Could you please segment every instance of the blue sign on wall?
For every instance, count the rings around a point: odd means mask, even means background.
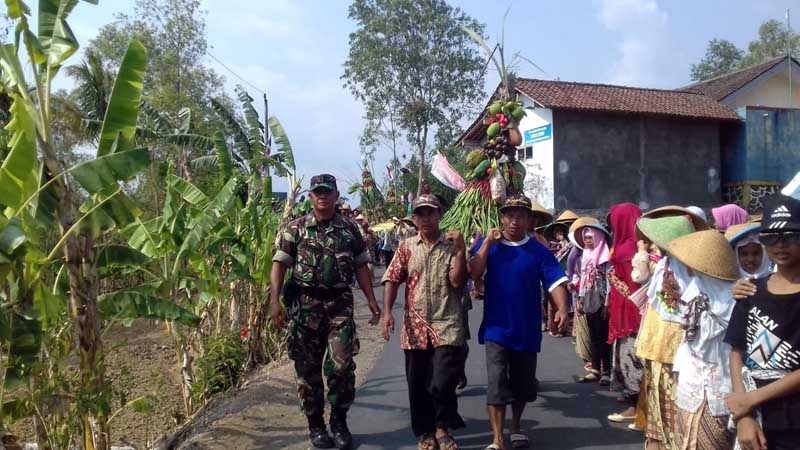
[[[551,123],[546,125],[529,130],[524,131],[524,145],[527,145],[542,141],[547,140],[552,138],[552,127]]]

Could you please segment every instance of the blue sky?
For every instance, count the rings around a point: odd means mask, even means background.
[[[689,83],[689,67],[703,56],[708,41],[716,37],[728,39],[743,49],[756,36],[758,24],[771,18],[784,20],[786,9],[791,8],[796,30],[800,28],[800,8],[796,0],[587,0],[562,1],[516,0],[506,22],[506,46],[510,52],[519,51],[545,70],[546,75],[529,66],[522,66],[520,75],[529,77],[665,88],[678,87]],[[356,27],[347,17],[348,2],[343,0],[204,0],[210,51],[235,72],[269,95],[271,112],[281,119],[293,144],[299,172],[308,180],[314,173],[329,172],[342,179],[341,186],[360,178],[358,138],[363,126],[363,109],[342,86],[340,78],[348,49],[348,34]],[[102,25],[111,21],[115,13],[132,10],[133,0],[101,0],[99,7],[81,2],[69,21],[81,42],[89,41]],[[494,40],[499,34],[503,14],[512,1],[450,0],[454,4],[487,25],[487,31]],[[240,81],[209,57],[206,62],[226,78],[229,93]],[[389,155],[377,155],[376,171],[385,166]],[[487,92],[497,84],[497,76],[487,77]],[[261,99],[261,94],[254,89],[248,89],[254,98]],[[276,189],[285,189],[285,182],[276,182]]]

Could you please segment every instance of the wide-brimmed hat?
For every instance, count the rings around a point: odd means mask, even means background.
[[[729,243],[722,234],[714,230],[705,230],[689,234],[676,239],[669,243],[666,248],[667,252],[690,269],[721,280],[732,281],[738,280],[740,276],[739,268],[736,255]]]
[[[647,212],[642,215],[642,217],[651,218],[659,218],[672,216],[685,215],[690,217],[696,231],[706,230],[710,229],[707,221],[689,209],[680,206],[672,205],[668,205]]]
[[[553,221],[553,215],[549,211],[536,201],[532,200],[531,203],[531,211],[534,218],[538,219],[540,223],[545,224],[538,228],[544,228],[545,226]]]
[[[565,237],[569,232],[569,227],[571,223],[566,223],[555,221],[544,227],[544,233],[546,237],[550,240],[554,239],[555,231],[559,228],[563,228]]]
[[[516,194],[507,196],[505,203],[500,208],[500,212],[502,213],[513,208],[518,208],[527,209],[528,211],[532,211],[532,204],[530,199],[525,196],[521,194]]]
[[[573,222],[579,218],[577,214],[571,210],[564,210],[555,220],[556,223],[568,223]]]
[[[575,232],[578,228],[589,225],[594,225],[601,226],[600,221],[592,217],[584,216],[585,217],[580,217],[575,220],[569,227],[568,232]]]
[[[641,217],[637,222],[636,229],[637,237],[642,240],[646,240],[651,242],[661,248],[665,248],[668,243],[675,239],[692,233],[696,231],[692,222],[686,215],[679,215],[677,216],[669,216],[658,218]]]
[[[795,232],[800,231],[800,201],[792,197],[782,194],[775,194],[767,197],[763,200],[764,207],[760,231],[763,233],[792,231]]]
[[[583,236],[582,229],[587,227],[596,229],[603,233],[607,242],[610,240],[610,233],[602,226],[598,220],[590,217],[581,217],[574,222],[570,229],[574,236],[575,243],[583,250],[585,247]],[[582,220],[587,219],[589,220]]]
[[[744,224],[739,224],[729,227],[726,231],[724,235],[731,245],[735,247],[737,242],[741,239],[754,232],[758,232],[760,228],[760,223],[746,223]]]
[[[366,220],[365,216],[362,214],[358,214],[355,218],[355,220]]]

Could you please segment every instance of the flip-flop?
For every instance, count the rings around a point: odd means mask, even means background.
[[[518,433],[510,434],[510,439],[512,448],[529,448],[530,444],[529,439],[526,435]]]
[[[611,382],[610,377],[606,375],[605,375],[600,378],[599,385],[604,386],[609,386]]]
[[[492,443],[485,447],[484,450],[498,450],[501,448],[496,444]]]

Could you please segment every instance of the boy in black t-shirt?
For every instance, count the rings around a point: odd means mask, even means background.
[[[777,272],[766,278],[756,281],[754,295],[735,304],[725,341],[733,347],[730,360],[733,393],[725,400],[736,423],[738,443],[744,450],[773,450],[800,449],[800,201],[788,196],[777,194],[766,199],[759,239],[766,247],[768,255],[777,265]],[[754,414],[756,409],[761,413],[761,424]]]

